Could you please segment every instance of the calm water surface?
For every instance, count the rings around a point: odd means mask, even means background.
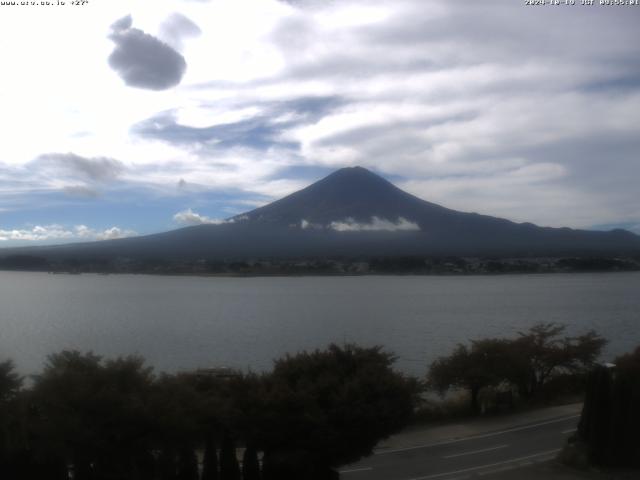
[[[640,344],[640,273],[520,275],[456,277],[410,276],[243,278],[213,278],[124,275],[60,275],[0,272],[0,358],[13,357],[22,373],[38,372],[47,354],[64,349],[90,350],[108,356],[139,353],[158,369],[172,371],[203,366],[227,366],[257,370],[269,368],[273,359],[287,352],[324,347],[331,342],[356,342],[365,346],[380,344],[398,355],[397,367],[411,374],[423,374],[429,362],[437,356],[448,353],[456,343],[484,336],[509,336],[538,322],[551,321],[567,323],[574,334],[593,328],[610,339],[605,358],[627,351]]]

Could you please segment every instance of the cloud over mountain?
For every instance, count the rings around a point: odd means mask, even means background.
[[[334,221],[330,223],[329,228],[341,232],[354,232],[377,231],[386,231],[390,232],[401,231],[419,231],[420,229],[419,225],[402,217],[398,218],[395,222],[386,219],[373,216],[370,222],[358,222],[351,217],[341,221]]]
[[[192,225],[215,224],[221,224],[227,222],[224,220],[211,218],[193,211],[190,208],[177,213],[173,217],[174,221],[182,225]]]

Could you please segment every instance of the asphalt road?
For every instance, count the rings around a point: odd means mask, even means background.
[[[490,479],[493,474],[553,459],[565,443],[569,435],[575,430],[580,415],[572,415],[494,432],[432,444],[392,450],[381,451],[357,463],[341,469],[341,480],[461,480],[467,478],[485,478]]]

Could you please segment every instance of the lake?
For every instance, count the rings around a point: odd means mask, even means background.
[[[538,322],[561,322],[568,325],[570,334],[593,328],[610,340],[604,356],[607,360],[640,344],[640,273],[562,274],[485,276],[393,276],[230,278],[127,275],[55,275],[43,273],[0,272],[0,359],[12,357],[23,374],[39,371],[48,354],[64,349],[90,350],[106,356],[141,353],[157,370],[172,371],[202,367],[224,366],[257,371],[270,368],[273,359],[287,352],[326,347],[330,342],[354,342],[366,346],[379,344],[396,353],[398,369],[422,376],[431,360],[450,351],[456,343],[486,336],[512,336]]]

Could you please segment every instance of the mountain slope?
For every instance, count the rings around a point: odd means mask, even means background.
[[[302,220],[318,224],[326,224],[352,217],[356,221],[369,222],[374,215],[380,218],[393,219],[409,216],[414,217],[427,214],[438,216],[456,213],[441,206],[424,201],[400,189],[381,177],[361,167],[353,167],[340,169],[312,185],[281,199],[243,215],[250,220],[266,224],[286,225],[297,224]]]
[[[640,237],[624,230],[615,230],[607,232],[539,227],[529,223],[518,224],[504,219],[471,213],[458,212],[423,200],[401,190],[386,180],[362,167],[340,169],[306,188],[265,206],[235,217],[221,225],[201,225],[143,237],[50,247],[5,250],[0,256],[19,253],[44,256],[49,258],[108,259],[119,257],[138,259],[186,260],[203,259],[365,256],[448,255],[471,256],[490,255],[507,256],[610,255],[640,253]]]

